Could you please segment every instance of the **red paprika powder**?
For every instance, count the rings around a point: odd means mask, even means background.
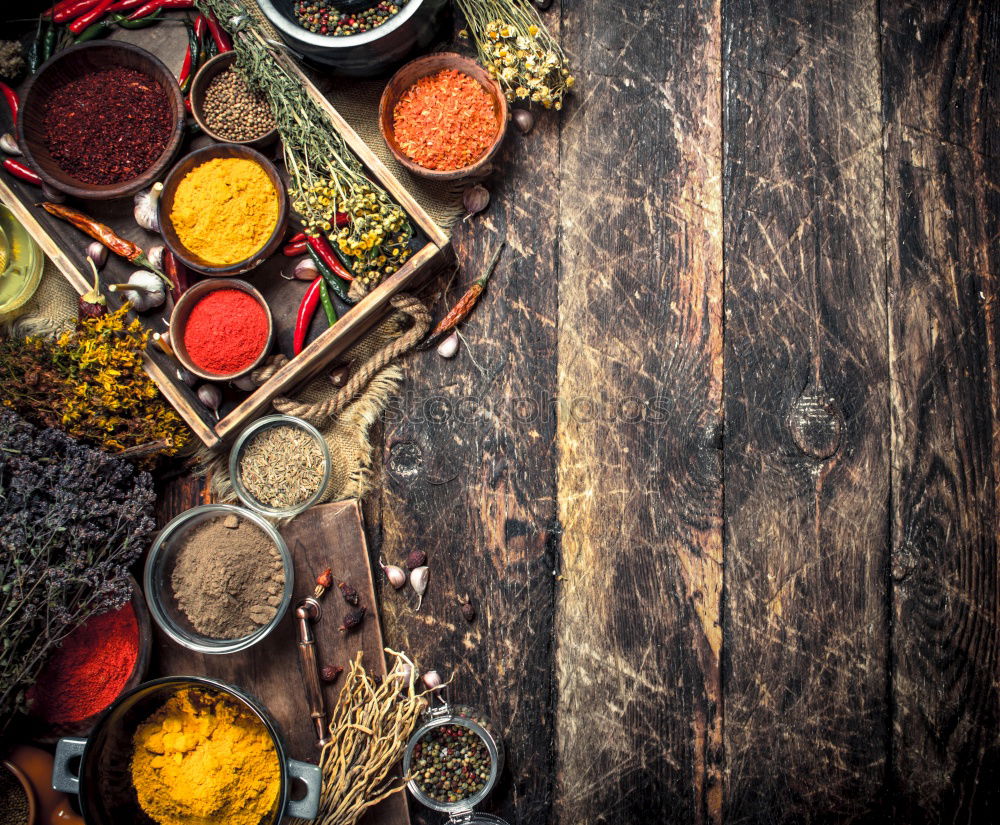
[[[28,692],[28,699],[33,714],[51,723],[64,724],[77,722],[101,711],[113,702],[123,690],[133,671],[139,654],[139,631],[136,615],[130,602],[119,610],[92,617],[69,635],[46,663],[38,679]]]
[[[260,356],[267,344],[269,325],[267,312],[252,295],[237,289],[220,289],[207,294],[194,305],[184,327],[183,340],[188,356],[199,369],[218,375],[229,375],[247,368]]]

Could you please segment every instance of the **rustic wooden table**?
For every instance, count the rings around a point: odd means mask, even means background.
[[[490,211],[455,232],[464,288],[503,238],[510,245],[484,301],[463,331],[469,345],[451,362],[428,352],[408,359],[405,395],[385,426],[381,488],[366,504],[371,551],[395,560],[415,546],[428,550],[433,575],[425,609],[416,615],[390,592],[382,599],[386,639],[455,677],[453,695],[492,714],[506,737],[509,766],[492,810],[514,823],[995,822],[1000,791],[997,515],[1000,508],[1000,379],[995,271],[1000,267],[1000,78],[1000,7],[991,2],[928,0],[696,0],[686,3],[574,0],[546,13],[574,60],[579,90],[560,117],[541,116],[532,134],[507,141]],[[467,592],[480,617],[466,626],[455,597]],[[164,512],[185,502],[175,484]]]

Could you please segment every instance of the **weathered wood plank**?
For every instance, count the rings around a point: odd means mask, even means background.
[[[584,0],[564,9],[565,44],[576,57],[581,93],[563,116],[559,301],[559,513],[564,532],[557,626],[559,791],[556,808],[560,823],[700,823],[721,821],[722,710],[720,681],[722,557],[720,464],[722,376],[721,27],[719,3],[614,3]]]
[[[881,5],[888,245],[893,467],[893,782],[897,821],[909,823],[984,822],[995,820],[1000,797],[1000,692],[998,686],[1000,591],[998,560],[1000,425],[1000,367],[997,349],[998,323],[996,273],[1000,266],[1000,165],[1000,91],[995,68],[1000,57],[1000,7],[991,2],[900,2]]]
[[[819,822],[878,821],[887,762],[887,586],[889,463],[884,239],[877,22],[875,0],[794,1],[728,0],[724,3],[726,282],[726,435],[724,452],[726,535],[726,822]]]
[[[509,244],[482,300],[461,331],[467,342],[450,362],[429,351],[407,359],[404,395],[386,424],[382,499],[371,506],[372,526],[381,521],[382,533],[378,551],[397,564],[411,549],[422,548],[429,554],[430,584],[422,609],[415,613],[413,593],[382,586],[383,625],[388,643],[408,650],[424,668],[434,667],[454,679],[448,698],[480,708],[496,722],[506,741],[508,767],[488,808],[512,823],[539,825],[548,822],[554,784],[552,635],[558,534],[555,506],[554,411],[546,404],[555,392],[557,230],[558,118],[539,114],[533,131],[524,137],[512,129],[502,154],[488,212],[456,227],[455,248],[463,269],[436,310],[440,315],[477,276],[502,239]],[[479,612],[471,626],[462,618],[457,596],[468,594]],[[415,821],[439,822],[440,816],[410,806]],[[547,16],[558,31],[558,9]]]

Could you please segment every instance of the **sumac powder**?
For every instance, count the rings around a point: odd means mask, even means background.
[[[139,630],[135,612],[130,601],[121,609],[92,617],[71,633],[48,660],[35,684],[29,690],[28,697],[32,713],[52,723],[71,723],[80,721],[104,709],[118,697],[130,678],[139,654]]]
[[[266,311],[254,297],[238,289],[220,289],[208,293],[194,305],[184,327],[183,336],[184,346],[192,362],[200,369],[212,374],[229,375],[247,368],[260,356],[267,344],[269,324]]]
[[[172,129],[171,104],[166,92],[155,79],[136,69],[116,66],[83,74],[54,89],[44,104],[43,125],[45,143],[53,159],[63,171],[82,182],[94,185],[109,185],[134,179],[150,168],[165,148]]]

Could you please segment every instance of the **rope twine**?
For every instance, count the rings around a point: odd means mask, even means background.
[[[429,331],[431,324],[431,315],[422,302],[413,296],[401,293],[390,300],[391,307],[411,317],[412,325],[408,330],[372,355],[351,377],[335,396],[315,403],[301,402],[281,395],[273,400],[273,407],[280,413],[301,418],[316,424],[326,418],[336,416],[359,396],[372,378],[393,361],[413,348]],[[277,355],[251,374],[251,379],[260,386],[270,378],[289,360],[285,355]]]

